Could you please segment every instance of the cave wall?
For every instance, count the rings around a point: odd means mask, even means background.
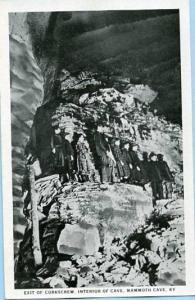
[[[25,170],[24,149],[29,138],[34,116],[36,112],[37,107],[42,104],[44,94],[43,87],[43,77],[41,71],[33,54],[31,41],[26,20],[27,14],[20,14],[20,16],[14,14],[10,19],[10,75],[11,83],[10,81],[11,93],[11,107],[12,151],[12,167],[13,189],[13,204],[14,210],[13,214],[14,230],[14,243],[15,253],[17,253],[19,242],[23,236],[26,223],[23,213],[22,188],[22,183]]]
[[[118,74],[123,77],[130,77],[132,82],[147,84],[160,95],[153,103],[153,107],[158,109],[159,113],[164,115],[173,122],[181,122],[180,42],[179,35],[179,11],[156,10],[158,11],[130,11],[73,12],[37,13],[11,13],[9,17],[10,23],[10,54],[12,125],[12,141],[14,216],[16,248],[23,233],[25,222],[22,213],[22,196],[21,185],[24,172],[24,149],[30,134],[30,130],[37,107],[46,102],[55,101],[56,95],[55,81],[61,69],[64,68],[72,72],[83,70]]]

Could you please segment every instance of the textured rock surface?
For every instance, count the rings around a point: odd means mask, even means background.
[[[73,219],[77,220],[77,225],[66,226],[58,243],[59,250],[61,253],[60,247],[63,248],[63,253],[72,254],[85,254],[91,255],[98,251],[100,244],[106,243],[109,244],[113,238],[130,234],[139,224],[144,223],[145,218],[151,213],[152,209],[151,194],[151,190],[145,193],[141,187],[129,185],[128,187],[124,184],[116,184],[112,186],[108,186],[104,192],[99,186],[94,190],[90,190],[90,183],[87,184],[76,185],[72,192],[67,197],[63,194],[59,194],[58,199],[51,209],[50,216],[52,218],[52,210],[55,216],[57,215],[54,212],[58,210],[58,202],[60,202],[60,206],[59,213],[62,219],[67,219],[67,213],[72,215]]]
[[[45,39],[40,47],[38,42],[36,43],[46,58],[50,60],[50,64],[54,66],[59,70],[63,67],[72,72],[83,70],[99,72],[104,71],[109,74],[120,74],[123,78],[130,77],[133,83],[148,84],[153,90],[158,91],[159,97],[153,102],[153,107],[157,108],[160,114],[164,114],[170,120],[176,122],[181,121],[181,116],[180,53],[179,24],[179,13],[175,10],[160,10],[158,11],[133,11],[127,11],[117,12],[110,11],[90,12],[67,12],[53,13],[50,17]],[[36,34],[33,39],[36,41]]]
[[[110,239],[109,244],[105,240],[98,252],[94,252],[92,256],[77,251],[73,256],[61,257],[58,268],[51,269],[51,263],[45,266],[45,270],[49,270],[49,273],[41,275],[39,269],[33,280],[28,278],[28,272],[24,278],[18,276],[18,283],[20,288],[25,287],[31,288],[35,287],[39,288],[43,287],[47,288],[80,287],[91,287],[104,286],[108,287],[115,286],[144,286],[159,285],[157,286],[185,285],[185,259],[183,205],[183,200],[178,199],[176,200],[166,200],[158,201],[156,209],[152,213],[145,221],[143,225],[138,225],[136,229],[128,235],[122,235]],[[50,221],[50,228],[56,224],[56,221]],[[76,277],[76,281],[72,282],[72,277]]]
[[[41,105],[43,98],[43,79],[41,72],[33,55],[32,50],[19,36],[14,35],[10,35],[10,53],[11,99],[12,143],[12,160],[13,182],[13,194],[14,216],[14,226],[15,250],[17,251],[19,241],[20,241],[24,231],[25,220],[22,211],[23,207],[22,194],[22,182],[25,169],[24,149],[29,138],[34,117],[37,107]]]
[[[34,52],[39,61],[45,80],[45,97],[43,101],[54,100],[55,96],[52,96],[53,80],[61,68],[65,68],[72,72],[76,72],[81,70],[94,71],[98,72],[102,70],[109,74],[120,74],[123,78],[130,77],[133,82],[148,84],[153,90],[158,91],[159,97],[153,102],[153,107],[157,108],[160,114],[166,115],[171,121],[178,122],[181,118],[180,50],[179,27],[179,14],[177,10],[160,10],[156,11],[122,11],[77,12],[31,13],[27,14],[12,14],[10,19],[11,31],[24,37],[30,32]],[[30,25],[30,30],[28,30],[26,24]]]

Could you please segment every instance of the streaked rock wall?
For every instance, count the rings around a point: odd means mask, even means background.
[[[13,195],[14,217],[14,223],[15,253],[17,252],[18,244],[22,237],[25,227],[25,220],[22,211],[23,207],[22,194],[22,182],[25,168],[24,149],[29,137],[34,115],[36,111],[37,107],[41,105],[43,98],[43,79],[41,72],[33,55],[32,48],[29,43],[21,39],[20,35],[10,34],[10,67],[11,89],[11,98],[12,142],[12,160],[13,182]]]

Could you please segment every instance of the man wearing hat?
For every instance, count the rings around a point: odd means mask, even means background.
[[[132,168],[133,164],[132,159],[129,153],[129,141],[123,141],[121,144],[122,158],[124,174],[125,181],[130,181],[132,176]]]
[[[64,168],[65,168],[64,148],[63,144],[64,142],[64,138],[61,129],[57,126],[59,125],[55,125],[53,128],[54,131],[51,140],[51,144],[53,156],[53,158],[54,172],[59,174],[60,176],[60,180],[63,181],[63,179],[65,172]]]
[[[114,166],[116,163],[111,150],[108,139],[103,132],[102,127],[98,126],[96,131],[94,135],[95,150],[97,155],[98,161],[98,166],[102,183],[111,182],[115,181],[114,180]]]
[[[67,181],[74,179],[73,169],[74,155],[74,151],[71,144],[73,137],[73,132],[70,128],[68,132],[67,130],[64,135],[63,147],[64,159],[64,164],[65,176],[64,180]]]
[[[141,162],[138,156],[138,145],[134,143],[130,143],[130,145],[129,149],[130,149],[129,153],[131,158],[132,164],[130,166],[132,170],[132,183],[143,186],[143,178]],[[143,187],[144,189],[144,186]]]
[[[166,161],[164,161],[163,156],[162,154],[157,154],[157,164],[163,181],[163,185],[165,194],[163,198],[169,199],[167,198],[172,198],[172,193],[173,191],[172,184],[174,180],[173,176],[168,165]]]
[[[150,178],[149,172],[150,174],[150,169],[149,164],[150,164],[148,160],[148,154],[147,152],[143,152],[143,156],[142,154],[143,160],[141,162],[142,167],[142,171],[144,178],[144,180],[145,184],[149,182],[150,181],[149,177]]]
[[[118,138],[114,139],[113,139],[111,143],[111,149],[114,156],[114,158],[116,162],[117,176],[119,180],[119,181],[123,181],[125,176],[124,167],[124,165],[122,153],[120,147],[120,139]]]
[[[58,173],[60,175],[60,179],[62,182],[67,181],[69,181],[73,176],[73,154],[74,156],[73,149],[71,143],[72,133],[66,132],[65,134],[58,126],[54,126],[54,132],[52,136],[51,143],[52,150],[53,156],[54,168],[54,172]]]
[[[156,206],[156,201],[157,199],[161,199],[163,196],[162,179],[159,168],[158,169],[157,160],[157,155],[153,152],[151,152],[149,156],[150,163],[149,164],[149,176],[151,184],[153,199],[152,197],[153,202],[153,206]]]
[[[90,154],[89,144],[86,139],[86,136],[84,132],[80,132],[78,137],[78,141],[76,145],[77,159],[77,168],[82,182],[85,181],[92,181],[93,177],[95,174],[95,168],[93,165],[92,160]]]

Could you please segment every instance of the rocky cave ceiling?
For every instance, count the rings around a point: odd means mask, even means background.
[[[28,13],[27,17],[33,44],[35,56],[36,56],[45,73],[52,65],[55,70],[55,76],[63,67],[72,72],[83,70],[112,73],[131,78],[132,82],[148,84],[158,93],[158,97],[153,104],[153,107],[157,108],[160,114],[164,114],[168,119],[174,122],[181,122],[180,53],[179,22],[179,14],[177,10],[159,10],[155,11],[133,11],[69,12],[41,13]]]

